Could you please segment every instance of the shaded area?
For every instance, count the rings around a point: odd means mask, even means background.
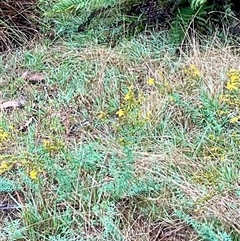
[[[36,35],[38,31],[37,16],[36,10],[37,2],[36,0],[20,1],[11,0],[9,1],[1,1],[0,4],[0,51],[6,51],[19,46],[25,42],[33,39]]]
[[[148,27],[153,27],[155,31],[160,29],[162,30],[170,27],[169,24],[173,16],[173,4],[166,4],[160,3],[155,0],[147,0],[143,1],[139,1],[139,3],[134,4],[126,2],[122,3],[119,7],[120,7],[121,11],[126,17],[126,19],[114,22],[112,27],[118,28],[124,25],[125,29],[127,29],[132,34],[136,32],[141,32]],[[78,28],[78,32],[81,32],[87,29],[91,22],[94,18],[105,17],[105,18],[111,15],[111,10],[112,12],[114,7],[107,6],[109,7],[103,7],[99,9],[96,9],[92,11],[84,22],[80,24]],[[133,22],[130,17],[136,17]]]

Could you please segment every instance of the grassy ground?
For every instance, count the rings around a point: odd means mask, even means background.
[[[0,166],[0,240],[50,240],[54,241],[75,240],[153,240],[178,241],[183,240],[236,241],[240,239],[239,210],[240,189],[239,168],[240,164],[239,155],[240,134],[239,129],[240,115],[239,111],[240,75],[238,58],[233,49],[221,46],[216,40],[203,47],[193,44],[188,53],[177,56],[174,48],[168,45],[160,35],[155,34],[123,42],[113,49],[89,42],[82,48],[77,40],[59,41],[52,44],[44,42],[29,50],[20,50],[15,53],[1,56],[0,71],[1,75]]]

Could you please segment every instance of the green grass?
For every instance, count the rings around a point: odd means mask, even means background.
[[[1,111],[0,132],[0,201],[8,207],[12,205],[21,209],[0,211],[0,240],[158,240],[180,240],[181,236],[188,240],[209,240],[236,241],[240,239],[239,214],[239,121],[231,118],[239,116],[239,71],[235,71],[233,75],[229,75],[229,68],[238,68],[237,58],[229,48],[217,45],[211,47],[192,45],[193,51],[176,57],[174,47],[167,45],[166,39],[160,34],[155,34],[149,37],[139,36],[130,40],[123,41],[113,49],[89,42],[82,47],[77,38],[65,41],[60,39],[54,43],[38,44],[30,50],[23,49],[1,57],[1,102],[25,97],[26,101],[24,108]],[[30,84],[23,76],[24,71],[45,74],[45,83]],[[232,77],[237,89],[227,89],[227,82],[231,82]],[[221,95],[227,97],[223,101]]]

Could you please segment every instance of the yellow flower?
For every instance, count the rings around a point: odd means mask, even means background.
[[[227,89],[230,91],[238,90],[240,85],[240,71],[236,69],[230,69],[227,74],[228,78],[228,80],[226,88]]]
[[[57,152],[63,149],[64,145],[64,143],[60,141],[56,140],[45,140],[47,139],[43,140],[43,145],[45,149],[49,152]]]
[[[185,70],[185,74],[190,77],[193,78],[199,78],[200,76],[200,72],[196,66],[192,64],[190,65],[188,66],[190,67],[186,67]]]
[[[44,148],[48,149],[48,148],[51,144],[52,143],[48,140],[43,140],[43,144]]]
[[[32,180],[36,180],[38,175],[38,172],[36,170],[32,170],[30,173],[30,175],[29,175]]]
[[[8,167],[8,165],[4,162],[0,165],[0,169],[7,169]]]
[[[213,147],[209,149],[211,150],[209,151],[214,152],[216,152],[220,149],[217,147]]]
[[[120,146],[121,145],[125,145],[126,144],[126,140],[124,138],[120,138],[119,141]]]
[[[6,141],[9,137],[9,133],[5,131],[1,128],[0,129],[0,141]]]
[[[221,110],[220,112],[219,110],[219,116],[222,116],[228,113],[229,112]]]
[[[129,102],[134,101],[135,101],[135,95],[133,90],[133,86],[131,85],[132,86],[128,87],[128,91],[124,97],[125,102],[126,101],[131,101]]]
[[[149,78],[147,82],[149,86],[151,86],[155,85],[155,80],[153,78]]]
[[[228,74],[234,73],[237,72],[237,69],[233,68],[230,68]]]
[[[227,86],[226,87],[229,91],[238,90],[238,88],[239,84],[235,82],[229,81],[228,83],[227,81]]]
[[[238,122],[240,117],[234,117],[230,119],[230,123],[237,123]]]
[[[10,125],[12,126],[9,126],[9,128],[10,130],[14,130],[14,126]]]
[[[122,117],[126,114],[125,113],[123,109],[119,109],[116,113],[118,116],[118,117]]]
[[[146,115],[146,120],[149,121],[151,119],[152,115],[152,111],[149,110]]]
[[[130,91],[125,95],[124,100],[127,101],[135,99],[134,98],[134,93],[131,91]]]
[[[106,119],[107,115],[106,112],[102,111],[100,111],[98,115],[98,119],[102,120],[105,119]]]
[[[230,119],[230,123],[234,123],[238,122],[240,117],[238,116],[239,117],[234,117]]]
[[[189,69],[193,77],[198,78],[200,77],[200,72],[195,65],[193,65],[193,64],[189,66]]]
[[[237,82],[239,80],[239,76],[234,74],[234,75],[229,76],[229,79],[233,82]]]
[[[11,165],[9,165],[5,162],[2,162],[0,165],[0,174],[1,174],[7,171],[11,168]]]
[[[229,78],[230,79],[233,81],[239,80],[240,76],[240,71],[236,69],[230,69],[227,74],[227,75]]]
[[[229,102],[230,100],[230,96],[229,95],[225,95],[221,94],[219,97],[219,101],[222,102]]]
[[[127,93],[124,98],[124,100],[128,101],[129,99],[130,101],[131,97],[130,93]]]

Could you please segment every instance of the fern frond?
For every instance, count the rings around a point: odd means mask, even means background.
[[[75,9],[83,8],[85,7],[86,1],[82,0],[64,0],[59,2],[53,6],[52,12],[57,13],[69,11],[70,12],[77,10]]]
[[[53,13],[59,13],[68,12],[72,13],[82,10],[86,11],[86,9],[97,9],[101,7],[113,6],[119,1],[115,0],[106,1],[104,0],[93,0],[89,1],[85,0],[62,0],[55,4],[52,10]]]
[[[195,10],[199,8],[204,5],[207,1],[208,0],[192,0],[191,3],[191,8]]]
[[[207,26],[207,23],[206,16],[212,7],[213,6],[205,4],[200,7],[201,8],[195,9],[193,8],[189,6],[190,7],[182,7],[178,9],[178,13],[171,25],[170,34],[170,36],[172,43],[176,44],[181,43],[184,39],[184,37],[189,28],[194,21],[197,20],[197,23],[195,23],[197,29],[197,25],[198,27]]]

